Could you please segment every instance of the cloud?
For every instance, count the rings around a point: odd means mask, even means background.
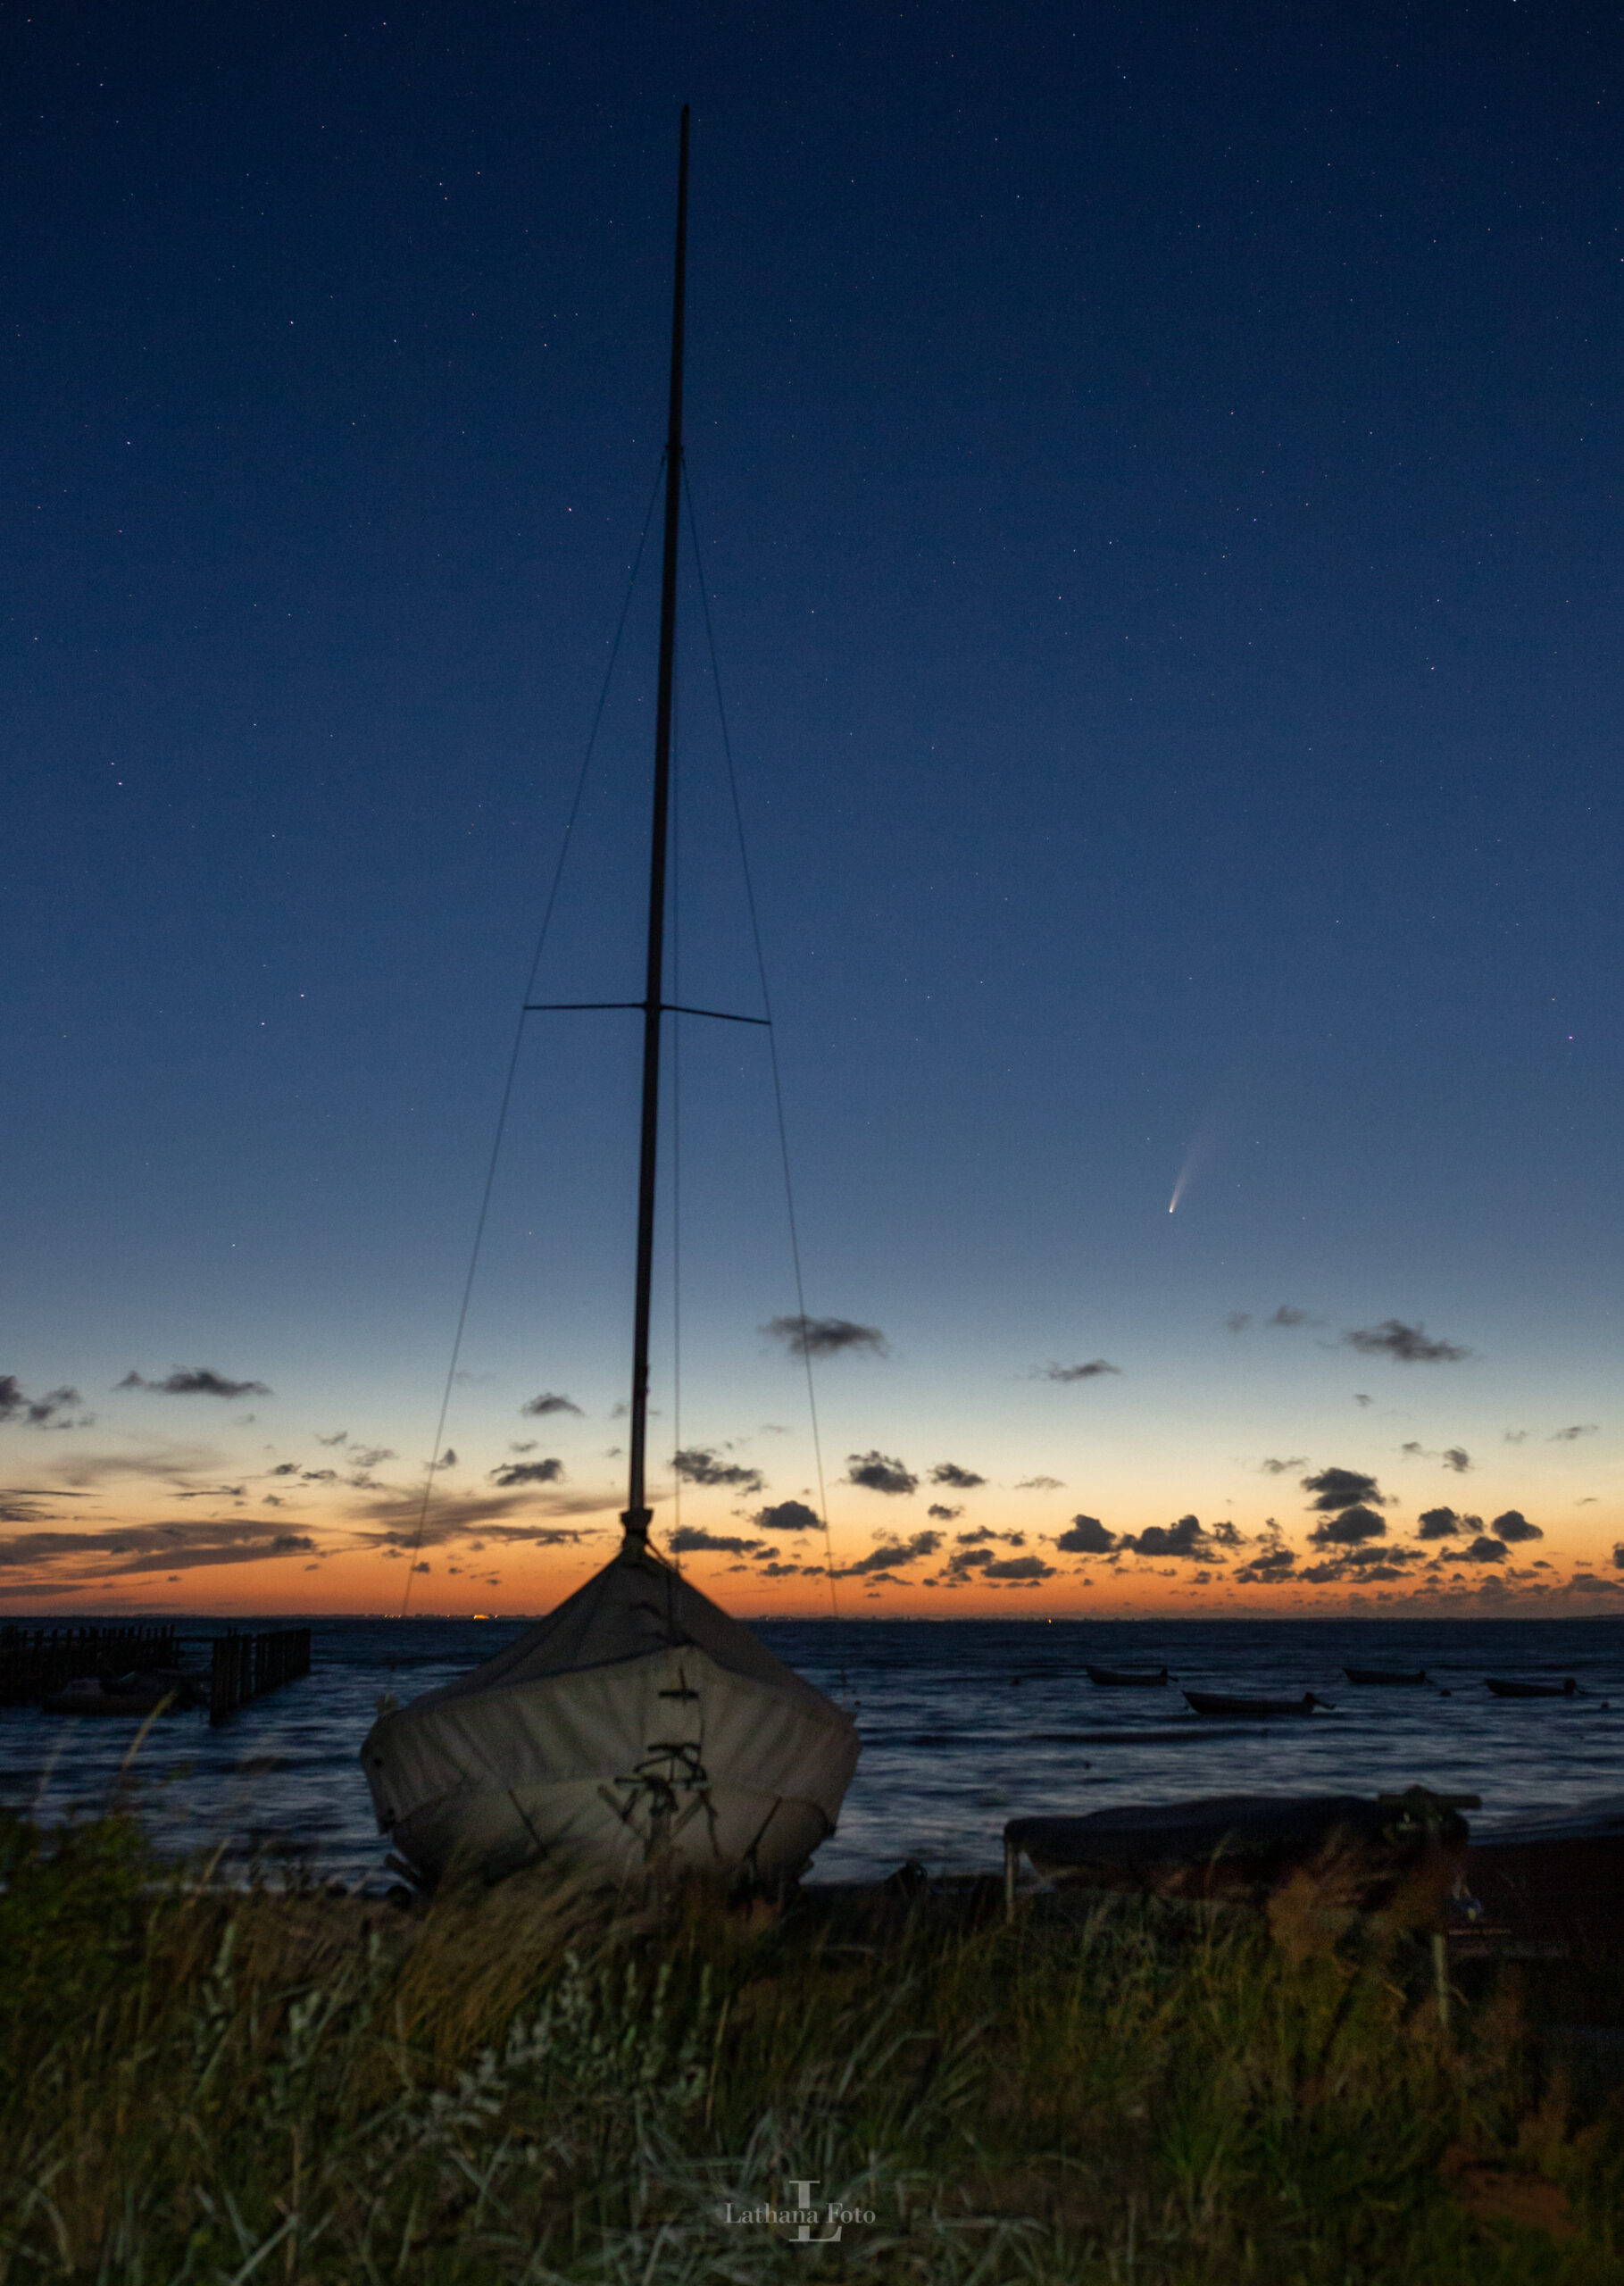
[[[1251,1314],[1245,1311],[1237,1310],[1228,1314],[1225,1321],[1228,1330],[1236,1334],[1241,1333],[1248,1328],[1251,1322]]]
[[[1285,1328],[1294,1328],[1307,1322],[1307,1314],[1301,1309],[1287,1304],[1282,1304],[1277,1307],[1268,1322],[1271,1325]]]
[[[940,1531],[927,1530],[916,1533],[904,1544],[884,1542],[865,1556],[835,1573],[837,1578],[862,1577],[888,1572],[895,1566],[911,1564],[937,1552],[943,1543]]]
[[[1614,1567],[1624,1571],[1624,1542],[1614,1544],[1612,1552],[1612,1561]]]
[[[1582,1593],[1617,1592],[1620,1586],[1620,1582],[1597,1577],[1593,1574],[1575,1573],[1568,1583],[1570,1590]]]
[[[950,1506],[938,1503],[932,1503],[928,1509],[928,1514],[932,1518],[945,1523],[956,1520],[963,1512],[962,1506]]]
[[[1466,1549],[1453,1552],[1456,1560],[1481,1564],[1485,1563],[1498,1564],[1507,1560],[1509,1551],[1504,1542],[1497,1539],[1480,1534]]]
[[[1598,1433],[1597,1423],[1575,1423],[1554,1431],[1548,1441],[1572,1441],[1589,1434]],[[73,1392],[58,1393],[72,1397]]]
[[[889,1354],[887,1342],[879,1329],[842,1318],[785,1315],[772,1319],[760,1330],[767,1338],[782,1343],[792,1356],[809,1358],[829,1357],[854,1352],[883,1356]]]
[[[0,1493],[0,1523],[15,1524],[30,1524],[49,1520],[57,1511],[42,1504],[61,1498],[59,1494],[36,1488],[10,1488]]]
[[[358,1470],[365,1471],[397,1457],[393,1449],[380,1447],[352,1448],[349,1457],[352,1465]]]
[[[1262,1472],[1274,1475],[1286,1474],[1305,1464],[1307,1456],[1298,1456],[1281,1458],[1265,1457],[1260,1464]]]
[[[1423,1541],[1450,1539],[1462,1531],[1478,1529],[1481,1523],[1481,1518],[1462,1516],[1449,1506],[1437,1506],[1420,1513],[1419,1536]]]
[[[1252,1558],[1231,1575],[1238,1584],[1266,1584],[1282,1578],[1291,1573],[1297,1560],[1295,1550],[1278,1545]]]
[[[269,1520],[235,1519],[169,1522],[89,1531],[36,1531],[0,1539],[0,1572],[46,1573],[59,1585],[72,1587],[93,1580],[259,1562],[295,1553],[312,1553],[316,1543]]]
[[[1187,1514],[1169,1526],[1148,1526],[1137,1534],[1122,1534],[1119,1545],[1123,1550],[1136,1552],[1143,1557],[1171,1558],[1210,1562],[1214,1539],[1204,1531],[1196,1515]]]
[[[679,1479],[702,1486],[729,1488],[747,1496],[758,1495],[764,1489],[765,1479],[761,1471],[743,1464],[724,1462],[713,1449],[690,1447],[673,1454],[670,1465]]]
[[[1017,1481],[1014,1489],[1020,1489],[1050,1490],[1063,1489],[1063,1481],[1044,1474],[1038,1474]]]
[[[1106,1554],[1116,1546],[1116,1536],[1105,1528],[1099,1519],[1080,1514],[1074,1517],[1070,1525],[1057,1538],[1055,1544],[1061,1552],[1087,1555]]]
[[[1304,1581],[1317,1585],[1337,1582],[1370,1583],[1403,1578],[1406,1566],[1420,1561],[1420,1550],[1364,1546],[1345,1549],[1295,1575]]]
[[[176,1396],[206,1396],[233,1399],[247,1395],[266,1396],[273,1394],[266,1384],[255,1380],[234,1381],[207,1368],[175,1369],[162,1381],[148,1381],[133,1369],[115,1386],[120,1389],[139,1388],[152,1393]]]
[[[778,1551],[760,1540],[713,1534],[701,1528],[682,1525],[670,1534],[668,1545],[672,1553],[715,1552],[738,1556],[763,1554],[773,1557]]]
[[[1488,1529],[1501,1541],[1508,1543],[1522,1543],[1543,1539],[1543,1530],[1531,1523],[1518,1510],[1511,1509],[1492,1520]]]
[[[1320,1547],[1350,1547],[1386,1535],[1386,1521],[1374,1510],[1360,1503],[1343,1507],[1338,1513],[1325,1515],[1309,1534],[1311,1544]]]
[[[580,1531],[557,1529],[534,1521],[538,1503],[548,1518],[609,1517],[623,1505],[623,1489],[615,1492],[524,1488],[461,1494],[436,1493],[421,1526],[423,1545],[440,1545],[476,1531],[488,1538],[550,1545],[579,1539]],[[423,1506],[421,1490],[386,1491],[358,1506],[354,1543],[362,1548],[406,1548],[417,1540]]]
[[[1310,1505],[1315,1511],[1334,1512],[1362,1503],[1379,1505],[1382,1499],[1375,1476],[1333,1465],[1301,1480],[1302,1488],[1315,1496]]]
[[[84,1422],[73,1423],[62,1417],[84,1403],[80,1393],[74,1388],[62,1386],[37,1398],[29,1398],[21,1387],[17,1376],[0,1374],[0,1422],[20,1421],[23,1425],[43,1428],[88,1424]]]
[[[1473,1355],[1469,1348],[1438,1339],[1428,1338],[1421,1322],[1411,1325],[1394,1317],[1374,1329],[1350,1329],[1341,1337],[1345,1344],[1366,1355],[1387,1355],[1398,1363],[1459,1362]]]
[[[1440,1452],[1428,1449],[1417,1440],[1408,1440],[1399,1448],[1406,1456],[1438,1460],[1447,1469],[1458,1473],[1469,1473],[1475,1467],[1470,1456],[1465,1449],[1458,1446],[1449,1448]]]
[[[1022,1531],[999,1531],[982,1525],[955,1535],[955,1544],[961,1548],[989,1544],[1003,1544],[1016,1548],[1025,1547],[1026,1534]]]
[[[557,1482],[564,1476],[562,1461],[555,1457],[549,1457],[535,1463],[507,1463],[487,1473],[498,1487],[507,1489],[527,1484]]]
[[[808,1506],[795,1499],[787,1499],[782,1502],[767,1506],[757,1512],[753,1520],[757,1529],[764,1532],[783,1536],[821,1531],[822,1524],[816,1514]]]
[[[1045,1366],[1037,1370],[1034,1377],[1062,1384],[1079,1382],[1104,1375],[1120,1375],[1121,1369],[1101,1357],[1092,1361],[1067,1365],[1052,1361]]]
[[[1503,1441],[1515,1445],[1526,1441],[1529,1433],[1525,1428],[1518,1431],[1509,1431],[1503,1433]]]
[[[911,1495],[918,1489],[918,1480],[901,1460],[885,1456],[876,1449],[865,1454],[848,1455],[848,1481],[855,1486],[892,1496]]]
[[[933,1483],[962,1490],[967,1490],[984,1486],[987,1481],[984,1477],[951,1462],[945,1462],[934,1465],[929,1472],[929,1479]]]
[[[1353,1402],[1362,1408],[1368,1408],[1372,1406],[1376,1401],[1366,1393],[1355,1392],[1353,1396]]]
[[[1055,1568],[1037,1555],[993,1560],[986,1567],[983,1577],[1014,1581],[1036,1581],[1055,1576]]]
[[[583,1409],[565,1395],[545,1391],[521,1406],[519,1411],[522,1416],[537,1418],[562,1414],[580,1415]]]

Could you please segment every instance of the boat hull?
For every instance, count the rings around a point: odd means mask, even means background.
[[[1187,1690],[1183,1694],[1193,1711],[1199,1715],[1253,1719],[1308,1715],[1328,1704],[1308,1692],[1301,1700],[1245,1698]]]
[[[1465,1865],[1464,1882],[1477,1906],[1477,1919],[1458,1923],[1453,1934],[1469,1948],[1475,1939],[1491,1951],[1505,1940],[1576,1948],[1615,1960],[1624,1954],[1624,1920],[1619,1904],[1624,1890],[1624,1796],[1612,1796],[1475,1837]]]
[[[529,1865],[621,1881],[654,1869],[779,1887],[794,1879],[834,1826],[859,1753],[855,1724],[839,1709],[724,1668],[691,1643],[381,1715],[362,1749],[379,1823],[402,1856],[429,1886],[457,1878],[492,1880]]]
[[[1261,1903],[1295,1874],[1308,1874],[1345,1904],[1368,1908],[1388,1906],[1403,1894],[1408,1916],[1436,1919],[1466,1853],[1468,1828],[1453,1809],[1420,1794],[1387,1801],[1352,1797],[1220,1797],[1070,1816],[1029,1817],[1012,1821],[1004,1830],[1006,1865],[1023,1854],[1044,1879],[1062,1886],[1133,1891],[1172,1898]]]

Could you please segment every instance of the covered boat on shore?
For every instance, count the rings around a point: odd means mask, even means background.
[[[1157,1671],[1120,1671],[1086,1664],[1085,1672],[1091,1682],[1097,1687],[1111,1688],[1132,1688],[1165,1687],[1170,1680],[1169,1672],[1165,1666]]]
[[[1486,1679],[1487,1688],[1492,1694],[1503,1698],[1525,1699],[1571,1698],[1578,1694],[1576,1678],[1567,1677],[1560,1684],[1508,1678],[1490,1677]]]
[[[1258,1902],[1298,1870],[1337,1877],[1349,1903],[1384,1904],[1406,1887],[1421,1915],[1438,1910],[1465,1858],[1470,1834],[1459,1810],[1476,1806],[1477,1797],[1437,1796],[1418,1787],[1391,1797],[1233,1795],[1101,1811],[1086,1816],[1032,1816],[1012,1820],[1004,1829],[1006,1883],[1010,1895],[1021,1856],[1045,1879],[1060,1885],[1149,1892],[1164,1896]]]
[[[860,1748],[854,1721],[629,1532],[618,1556],[553,1613],[479,1667],[378,1719],[362,1751],[379,1821],[413,1872],[431,1885],[462,1871],[488,1880],[532,1862],[622,1879],[654,1865],[779,1887],[793,1878],[834,1827]]]

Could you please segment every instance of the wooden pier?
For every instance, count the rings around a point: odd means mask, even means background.
[[[0,1706],[34,1705],[71,1681],[95,1675],[105,1681],[137,1668],[174,1669],[179,1664],[176,1629],[172,1623],[141,1622],[114,1625],[87,1625],[29,1629],[10,1626],[0,1628]]]
[[[310,1673],[312,1632],[309,1628],[294,1628],[252,1634],[233,1631],[213,1639],[209,1705],[212,1727],[226,1723],[244,1705]]]

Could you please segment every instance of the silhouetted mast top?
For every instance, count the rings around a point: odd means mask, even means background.
[[[622,1515],[625,1549],[635,1552],[645,1545],[653,1514],[645,1498],[651,1299],[656,1180],[665,892],[667,863],[671,719],[682,456],[682,396],[689,116],[687,104],[681,112],[668,429],[665,459],[665,497],[645,988],[634,1337],[628,1507]]]

